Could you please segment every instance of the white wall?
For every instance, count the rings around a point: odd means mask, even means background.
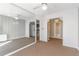
[[[4,17],[3,18],[4,20],[5,18],[3,26],[1,24],[3,22],[1,21],[2,19],[1,17],[0,23],[0,33],[2,33],[2,32],[6,34],[7,32],[8,36],[8,39],[13,39],[22,37],[26,36],[24,37],[29,37],[29,23],[31,20],[30,21],[29,17],[33,18],[35,16],[33,15],[27,11],[25,11],[17,7],[15,7],[15,6],[8,3],[4,3],[0,4],[0,15],[4,15],[8,16],[11,18],[6,17],[8,18]],[[19,24],[13,24],[14,20],[13,22],[14,19],[10,17],[13,17],[17,17],[21,19],[25,19],[27,21],[19,21],[18,20]],[[20,16],[17,15],[22,15]],[[29,18],[27,19],[24,18]],[[32,20],[33,20],[33,19],[32,18]],[[9,23],[8,24],[8,22],[9,22]],[[3,27],[3,30],[2,28]]]
[[[13,39],[25,37],[25,21],[23,20],[18,20],[16,24],[16,20],[13,18],[5,16],[1,16],[2,24],[3,31],[2,32],[3,34],[7,34],[8,38],[8,40]]]
[[[46,41],[47,41],[47,24],[48,20],[52,18],[52,19],[55,18],[60,17],[63,21],[63,45],[66,46],[77,48],[78,46],[78,8],[73,8],[75,9],[69,9],[62,11],[54,13],[48,15],[41,19],[43,20],[39,21],[41,22],[41,26],[40,31],[41,35],[40,33],[41,38],[40,36],[41,39],[39,40]]]
[[[40,41],[44,41],[47,42],[47,19],[43,18],[41,18],[40,21]]]
[[[0,19],[0,35],[2,32],[2,25],[1,16]]]

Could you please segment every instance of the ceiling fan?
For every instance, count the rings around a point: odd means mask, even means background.
[[[36,6],[34,9],[42,8],[43,10],[47,10],[47,5],[49,4],[45,3],[41,3],[41,5],[40,6]]]

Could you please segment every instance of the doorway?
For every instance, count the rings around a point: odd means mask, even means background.
[[[50,19],[48,22],[48,40],[51,38],[59,39],[63,39],[63,33],[62,35],[63,31],[63,21],[59,18],[53,18],[55,19]]]
[[[30,30],[30,37],[36,38],[35,37],[35,22],[30,22],[30,28],[29,26]]]
[[[36,38],[38,42],[40,39],[40,21],[38,20],[36,20]]]

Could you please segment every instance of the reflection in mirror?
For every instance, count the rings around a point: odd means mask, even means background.
[[[0,48],[4,48],[4,53],[3,51],[2,53],[3,49],[0,50],[0,55],[6,55],[16,50],[26,46],[29,45],[29,46],[35,43],[35,22],[34,22],[29,25],[30,21],[28,23],[28,21],[24,19],[20,19],[16,20],[15,18],[7,16],[1,15],[0,16]],[[30,27],[30,32],[29,30]],[[30,33],[30,37],[29,35]]]

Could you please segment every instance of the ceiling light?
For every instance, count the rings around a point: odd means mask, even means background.
[[[17,20],[20,18],[17,17],[13,17]]]
[[[42,3],[42,8],[43,10],[47,10],[47,3]]]

